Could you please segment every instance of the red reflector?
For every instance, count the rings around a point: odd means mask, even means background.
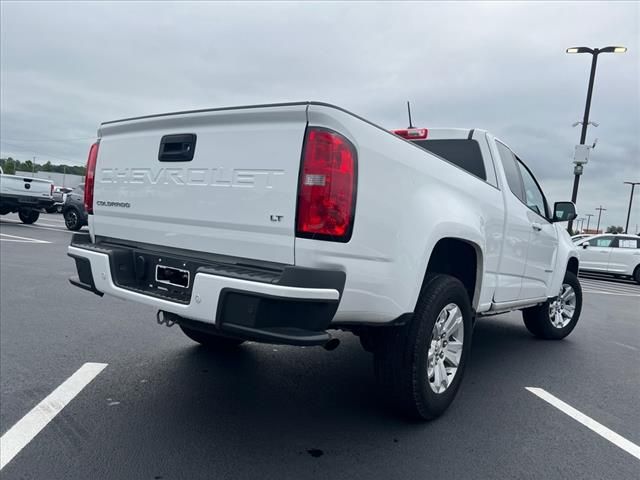
[[[350,238],[353,225],[356,190],[357,160],[356,151],[351,142],[341,135],[328,129],[313,127],[308,127],[301,170],[298,194],[296,235],[302,237],[347,242]]]
[[[393,133],[403,138],[411,140],[418,139],[426,139],[428,134],[428,129],[424,128],[416,128],[414,129],[405,129],[393,130]]]
[[[86,169],[84,196],[84,205],[87,213],[92,214],[93,212],[94,186],[96,165],[99,146],[99,142],[95,142],[91,147],[89,153]]]

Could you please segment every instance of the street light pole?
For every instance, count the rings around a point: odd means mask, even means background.
[[[590,53],[592,56],[592,60],[585,108],[582,125],[580,141],[581,146],[585,144],[588,125],[589,123],[589,116],[598,56],[601,53],[624,53],[627,49],[624,47],[611,47],[597,48],[593,49],[586,47],[573,47],[566,50],[567,53]],[[574,180],[571,201],[575,204],[577,201],[577,196],[580,178],[582,171],[576,169],[574,176]],[[567,230],[572,231],[573,221],[569,221]]]
[[[632,188],[631,187],[631,192],[630,196],[629,203],[627,218],[625,228],[625,233],[628,233],[628,229],[631,211],[632,201],[633,199],[634,189],[636,185],[640,185],[640,182],[622,182],[625,184],[630,184]]]
[[[595,209],[599,211],[598,218],[597,226],[596,230],[596,234],[599,233],[599,228],[601,217],[602,211],[606,211],[607,209],[601,206]]]
[[[585,215],[587,218],[587,227],[586,229],[588,232],[589,228],[590,218],[595,215],[593,214],[585,214]]]

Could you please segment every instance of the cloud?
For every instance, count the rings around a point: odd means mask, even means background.
[[[585,214],[601,204],[607,208],[605,223],[624,224],[629,192],[621,183],[626,180],[640,181],[640,8],[637,3],[582,2],[528,3],[507,2],[313,3],[176,3],[72,2],[1,3],[1,119],[1,155],[84,164],[89,144],[102,120],[184,109],[311,99],[335,103],[390,129],[406,125],[405,101],[411,99],[415,121],[421,125],[486,128],[507,142],[535,172],[551,199],[569,199],[573,180],[571,157],[580,132],[570,124],[582,118],[590,61],[587,55],[565,55],[564,48],[574,45],[626,45],[630,50],[625,54],[600,56],[591,115],[601,126],[589,130],[588,140],[600,139],[581,180],[578,208]],[[640,195],[630,224],[640,223]]]

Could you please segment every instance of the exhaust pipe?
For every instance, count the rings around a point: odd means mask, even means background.
[[[181,317],[173,313],[164,311],[159,309],[156,315],[157,324],[164,325],[170,328],[177,323],[179,323]]]

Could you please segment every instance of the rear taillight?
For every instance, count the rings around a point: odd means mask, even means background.
[[[428,134],[428,129],[424,128],[412,128],[406,129],[393,130],[393,133],[403,138],[411,140],[426,139]]]
[[[92,214],[93,212],[94,187],[96,164],[98,153],[99,143],[98,141],[91,146],[89,153],[86,169],[84,196],[84,205],[87,213]]]
[[[54,184],[51,184],[50,187],[50,195],[53,196],[54,190],[55,186],[54,188]]]
[[[302,237],[346,242],[350,239],[354,220],[356,192],[357,162],[356,150],[350,141],[336,132],[324,128],[308,127],[306,136],[299,181],[297,210],[296,235]]]

